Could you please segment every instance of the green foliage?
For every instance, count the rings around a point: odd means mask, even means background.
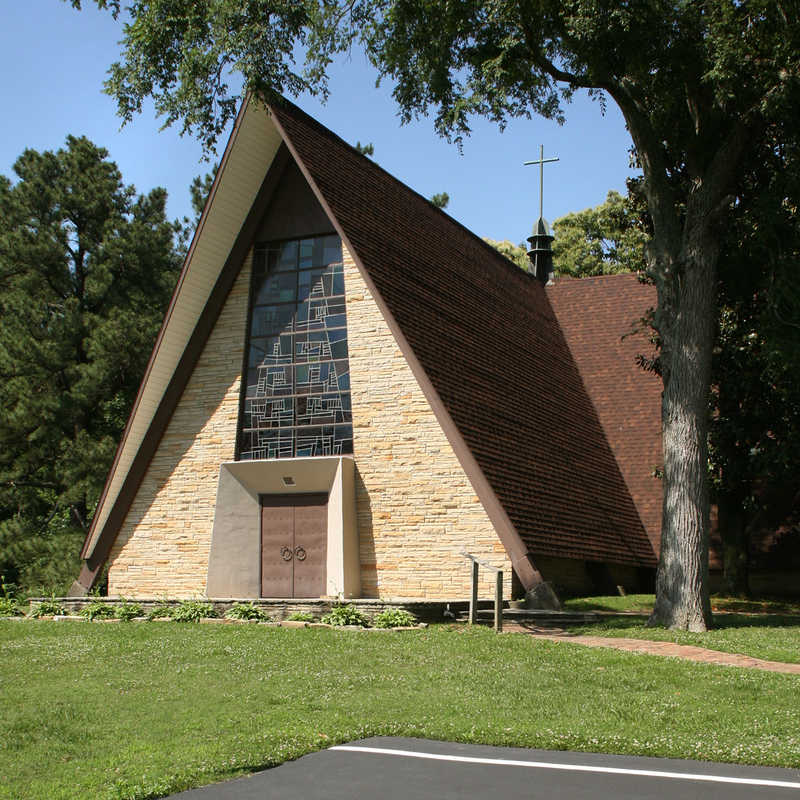
[[[374,155],[374,146],[372,142],[362,145],[360,141],[357,141],[355,148],[357,151],[363,155],[371,157]]]
[[[29,615],[34,618],[38,618],[44,616],[58,616],[66,614],[64,606],[53,597],[43,600],[34,605]]]
[[[618,192],[610,191],[605,202],[598,206],[563,216],[554,221],[553,262],[556,274],[575,277],[643,271],[646,267],[645,248],[650,238],[643,221],[643,215],[630,198],[623,198]]]
[[[527,250],[523,244],[515,245],[507,240],[498,241],[488,238],[484,238],[485,242],[497,250],[504,256],[525,271],[530,271],[531,263],[527,254]]]
[[[374,627],[379,628],[408,627],[416,625],[417,621],[414,615],[404,609],[385,609],[374,616],[372,623]]]
[[[15,596],[16,588],[16,584],[7,583],[4,575],[0,575],[0,617],[7,616],[17,616],[23,613],[19,607]]]
[[[269,621],[270,617],[265,609],[252,603],[236,603],[226,612],[225,617],[231,619]]]
[[[709,446],[712,495],[719,506],[719,526],[723,541],[726,590],[733,593],[749,592],[748,567],[751,538],[764,531],[785,530],[783,541],[789,554],[800,536],[800,497],[797,493],[796,466],[800,457],[800,296],[797,287],[797,265],[800,254],[800,227],[796,203],[786,199],[800,195],[800,176],[795,156],[794,168],[787,169],[784,159],[769,152],[744,178],[759,189],[732,210],[733,224],[722,244],[717,345],[712,358],[713,382]],[[783,559],[761,567],[796,570],[800,564]]]
[[[644,271],[646,267],[645,248],[650,239],[647,228],[645,211],[636,197],[623,197],[615,191],[610,191],[605,202],[598,206],[563,216],[554,221],[553,263],[555,274],[576,277]],[[530,263],[524,244],[515,245],[508,241],[497,241],[486,238],[484,240],[524,270],[529,271]]]
[[[28,591],[41,591],[43,586],[64,593],[78,572],[78,554],[177,275],[178,261],[173,248],[175,228],[165,217],[166,192],[161,188],[137,197],[132,186],[127,188],[107,152],[84,137],[67,136],[66,147],[55,152],[26,150],[15,163],[16,183],[0,175],[0,388],[0,570]]]
[[[46,507],[38,500],[43,496],[36,492],[28,494],[33,502],[25,507],[22,513],[3,519],[3,515],[10,513],[11,509],[0,500],[0,567],[13,576],[23,594],[37,596],[53,593],[59,596],[65,595],[78,573],[80,564],[79,555],[85,533],[70,518],[69,508],[58,511],[48,521],[38,514],[39,509]],[[0,488],[0,498],[5,493]]]
[[[2,596],[0,599],[0,617],[17,616],[23,615],[16,600],[12,597]]]
[[[212,604],[210,603],[197,600],[187,600],[180,603],[177,607],[173,607],[171,615],[172,619],[177,622],[197,622],[201,619],[206,618],[216,618],[217,614]]]
[[[300,612],[294,612],[290,614],[287,618],[288,621],[309,622],[314,622],[314,616],[309,612]]]
[[[97,619],[109,619],[115,617],[115,610],[113,605],[94,598],[91,602],[81,608],[78,613],[90,621]]]
[[[176,609],[174,605],[163,603],[153,607],[148,611],[147,616],[148,621],[160,618],[172,618]]]
[[[435,193],[430,199],[430,202],[436,207],[443,210],[448,206],[450,198],[449,194],[447,192]]]
[[[219,163],[215,162],[210,173],[207,173],[203,176],[195,176],[190,186],[190,192],[192,207],[195,213],[195,226],[199,221],[207,201],[217,172],[219,168]]]
[[[115,617],[123,621],[130,621],[136,618],[145,616],[143,607],[138,603],[123,599],[114,606],[114,613]]]
[[[333,607],[329,613],[322,616],[321,621],[323,623],[338,626],[354,626],[369,627],[369,622],[365,614],[351,604],[349,605],[337,605]]]

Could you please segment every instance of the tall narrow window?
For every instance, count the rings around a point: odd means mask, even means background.
[[[240,434],[239,456],[241,460],[352,454],[352,425],[341,241],[338,236],[330,235],[273,244],[255,246],[245,394]]]

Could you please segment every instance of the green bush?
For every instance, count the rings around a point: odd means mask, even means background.
[[[314,617],[312,613],[303,611],[304,612],[294,612],[287,617],[287,621],[308,622],[314,622]]]
[[[93,600],[79,610],[79,615],[85,617],[90,621],[97,619],[106,619],[115,617],[114,607],[107,603],[97,600]]]
[[[367,618],[362,612],[352,605],[339,605],[332,608],[330,612],[322,617],[321,621],[324,623],[337,626],[354,626],[369,627],[369,623]]]
[[[23,613],[19,607],[16,596],[17,585],[7,582],[4,575],[0,575],[0,617],[18,616]]]
[[[0,597],[0,617],[18,616],[22,613],[19,608],[16,600],[11,597]]]
[[[386,609],[373,617],[373,626],[379,628],[408,627],[416,625],[418,620],[409,612],[403,609]]]
[[[144,616],[144,612],[143,607],[139,604],[122,598],[121,602],[114,608],[115,617],[123,621],[130,621],[138,617]]]
[[[266,621],[270,621],[270,617],[264,609],[252,603],[236,603],[226,612],[225,617],[231,619]]]
[[[206,618],[216,618],[217,614],[212,604],[207,602],[197,600],[183,601],[176,607],[174,607],[171,615],[174,621],[179,622],[197,622],[201,619]]]
[[[151,621],[157,618],[163,618],[165,617],[172,618],[176,607],[165,603],[162,603],[153,607],[148,611],[147,616],[148,621]]]
[[[43,600],[33,608],[30,615],[35,618],[46,616],[66,615],[65,608],[53,596],[52,598]]]

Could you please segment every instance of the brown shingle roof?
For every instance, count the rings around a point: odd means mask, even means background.
[[[559,279],[547,289],[548,296],[638,511],[656,553],[660,547],[661,515],[661,481],[654,476],[654,469],[662,465],[660,417],[661,380],[656,374],[645,372],[637,363],[637,355],[653,356],[654,348],[640,323],[647,311],[656,304],[656,287],[640,282],[636,274],[622,274],[579,279]]]
[[[362,269],[372,282],[528,550],[535,554],[653,566],[654,553],[543,287],[463,227],[289,103],[271,108],[288,144],[330,212]]]

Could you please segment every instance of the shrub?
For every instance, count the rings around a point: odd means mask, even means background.
[[[33,608],[30,615],[35,618],[38,618],[42,616],[48,616],[65,615],[66,612],[64,607],[53,597],[40,602]]]
[[[366,617],[362,612],[352,605],[339,605],[332,608],[330,612],[322,617],[321,621],[324,623],[337,626],[355,626],[368,627],[369,623]]]
[[[270,617],[264,609],[251,602],[249,603],[236,603],[226,612],[225,617],[231,619],[266,621],[270,621]]]
[[[310,622],[314,622],[314,616],[309,612],[301,611],[303,612],[294,612],[287,617],[287,621]]]
[[[11,597],[0,597],[0,617],[18,616],[22,613],[19,608],[15,599]]]
[[[144,616],[144,611],[142,606],[138,603],[132,602],[122,598],[121,602],[114,609],[116,617],[123,621],[130,621],[137,617]]]
[[[115,615],[113,606],[98,600],[93,600],[79,610],[79,615],[85,617],[90,621],[97,619],[113,618]]]
[[[164,603],[162,603],[151,608],[147,614],[148,621],[151,621],[157,618],[167,617],[172,618],[175,610],[174,606]]]
[[[174,607],[171,615],[174,621],[179,622],[197,622],[201,619],[206,618],[215,618],[217,615],[212,603],[204,602],[197,600],[183,601],[175,608]]]
[[[6,582],[5,576],[0,574],[0,617],[17,616],[23,613],[19,606],[15,595],[17,588],[16,584]]]
[[[385,609],[376,615],[373,619],[373,626],[380,628],[409,627],[417,624],[416,618],[409,612],[403,609]]]

